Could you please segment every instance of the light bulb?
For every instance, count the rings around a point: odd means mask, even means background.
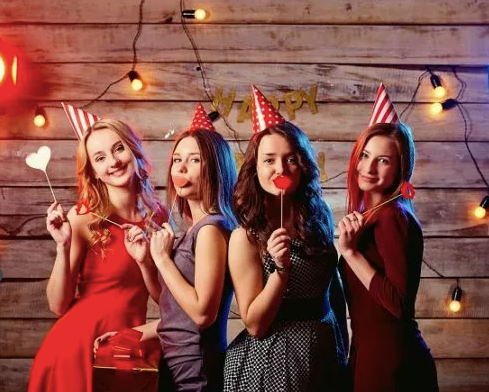
[[[5,62],[3,58],[1,56],[0,59],[0,81],[1,83],[5,75]]]
[[[441,113],[443,111],[443,107],[441,103],[437,102],[436,102],[431,105],[430,111],[433,115],[437,115]]]
[[[43,127],[45,126],[47,121],[46,119],[46,115],[45,110],[41,107],[36,107],[35,114],[35,118],[34,116],[33,122],[36,127]]]
[[[452,300],[450,303],[449,307],[452,312],[459,312],[461,308],[461,304],[460,301]]]
[[[139,75],[136,71],[132,70],[130,72],[129,70],[128,76],[130,80],[132,89],[135,91],[140,91],[144,86],[144,85]]]
[[[12,76],[12,80],[14,85],[18,84],[17,83],[17,57],[14,57],[12,65],[12,71],[11,69]]]
[[[475,217],[479,219],[483,219],[486,215],[486,209],[480,206],[479,206],[475,208],[474,213]]]
[[[200,20],[204,20],[207,16],[207,12],[203,9],[196,9],[195,12],[195,19]]]
[[[446,90],[443,86],[439,86],[434,89],[434,93],[437,98],[443,98],[446,94]]]

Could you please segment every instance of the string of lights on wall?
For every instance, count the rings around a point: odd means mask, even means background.
[[[459,77],[455,68],[452,69],[452,73],[460,84],[460,88],[455,98],[446,98],[447,90],[441,78],[429,67],[418,78],[418,82],[410,101],[400,114],[401,118],[416,102],[415,98],[426,76],[430,76],[430,81],[436,101],[431,104],[430,111],[432,115],[437,116],[444,111],[457,107],[464,123],[464,142],[472,162],[486,187],[486,193],[479,205],[474,211],[474,216],[479,219],[485,218],[489,207],[489,184],[482,172],[475,157],[470,148],[467,122],[468,112],[460,100],[466,88],[466,83]],[[141,76],[135,69],[138,63],[137,50],[137,42],[142,32],[143,22],[143,11],[145,0],[141,0],[139,6],[139,13],[138,28],[133,41],[133,59],[131,69],[121,77],[111,83],[96,97],[81,107],[85,109],[101,99],[109,90],[112,86],[128,79],[133,90],[137,92],[143,90],[145,85]],[[184,0],[180,0],[181,24],[192,46],[198,65],[197,69],[200,73],[204,91],[209,101],[213,102],[205,71],[205,68],[194,40],[186,25],[186,19],[192,19],[202,21],[209,18],[210,14],[206,9],[185,9]],[[4,90],[7,83],[9,88],[15,87],[17,83],[17,57],[11,51],[3,49],[5,46],[0,39],[0,85]],[[45,108],[53,108],[60,109],[60,107],[46,105],[42,106],[36,106],[33,121],[36,127],[45,127],[48,123]],[[449,308],[453,313],[461,310],[462,289],[458,278],[456,278],[456,286],[452,293]],[[227,126],[232,132],[240,150],[239,139],[236,132],[231,126],[225,116],[221,115],[217,107],[210,115],[214,120],[221,117]],[[425,264],[440,277],[447,278],[424,259]]]

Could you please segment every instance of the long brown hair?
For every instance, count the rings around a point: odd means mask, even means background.
[[[191,137],[195,139],[199,148],[201,160],[199,191],[198,195],[202,200],[204,211],[209,214],[220,214],[226,217],[234,228],[236,221],[231,205],[232,191],[236,182],[237,175],[235,161],[230,146],[219,132],[203,129],[197,130],[189,130],[181,132],[176,139],[169,157],[167,176],[167,204],[172,205],[176,196],[176,204],[182,217],[191,220],[191,213],[188,201],[177,194],[171,175],[172,161],[174,152],[181,140],[187,137]]]
[[[268,238],[275,229],[269,215],[271,203],[275,203],[267,192],[262,189],[257,178],[257,160],[258,148],[263,137],[267,135],[277,134],[286,139],[298,155],[298,161],[301,171],[301,177],[298,187],[290,196],[295,219],[294,226],[299,238],[304,245],[305,252],[310,255],[323,254],[332,249],[334,230],[334,224],[331,210],[323,199],[319,181],[320,175],[311,144],[304,132],[291,123],[286,122],[283,124],[274,126],[258,133],[253,136],[248,145],[239,174],[233,200],[233,207],[239,224],[246,229],[249,240],[256,244],[261,253],[265,251]]]
[[[383,136],[391,138],[396,144],[398,156],[398,163],[397,174],[391,187],[387,188],[384,194],[383,200],[387,200],[395,196],[399,195],[402,184],[410,180],[414,170],[415,160],[415,148],[412,133],[409,127],[402,123],[377,123],[366,128],[358,137],[353,147],[349,162],[347,181],[347,212],[357,211],[362,212],[365,210],[365,196],[363,191],[359,188],[357,167],[362,153],[366,145],[371,138],[375,136]],[[390,204],[388,202],[386,205],[378,208],[367,214],[366,219],[366,224],[370,224],[374,222],[382,211]],[[414,215],[414,210],[411,200],[401,196],[395,201],[401,204]]]
[[[104,119],[93,124],[85,133],[77,149],[77,172],[79,196],[79,201],[88,204],[90,210],[101,216],[108,217],[113,211],[106,184],[96,178],[87,153],[87,141],[94,132],[105,129],[113,130],[118,136],[124,146],[131,154],[136,174],[134,189],[137,195],[137,206],[143,217],[153,216],[153,221],[162,222],[168,216],[166,211],[158,201],[153,187],[149,180],[151,165],[143,150],[140,137],[126,124],[118,120]],[[110,232],[101,218],[93,216],[93,220],[88,225],[91,234],[90,247],[100,244],[102,256],[104,255],[110,238]]]

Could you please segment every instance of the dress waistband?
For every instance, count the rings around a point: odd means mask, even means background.
[[[290,320],[302,321],[309,320],[320,320],[323,314],[323,306],[324,298],[284,298],[278,311],[276,318],[277,321]]]

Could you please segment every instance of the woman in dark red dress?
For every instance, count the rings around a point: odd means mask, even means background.
[[[48,208],[47,228],[56,243],[56,257],[47,287],[47,295],[50,309],[60,317],[46,337],[34,359],[28,384],[28,392],[92,392],[93,340],[107,330],[130,328],[145,322],[148,297],[148,292],[156,301],[161,291],[154,263],[146,256],[148,245],[143,232],[145,218],[154,212],[153,221],[167,220],[167,213],[160,206],[149,180],[150,167],[142,148],[141,140],[125,123],[112,120],[101,120],[87,130],[79,145],[77,161],[80,198],[97,216],[90,213],[79,214],[74,206],[66,216],[61,206],[55,203]],[[99,218],[108,217],[112,222]]]
[[[438,391],[436,368],[428,347],[422,338],[415,319],[415,302],[419,284],[423,252],[423,237],[419,223],[415,217],[411,200],[402,196],[381,205],[388,200],[398,195],[402,184],[410,180],[414,167],[414,144],[410,129],[404,124],[381,123],[370,126],[358,138],[352,152],[348,173],[348,211],[353,211],[339,222],[339,249],[342,255],[342,273],[351,320],[352,340],[349,364],[354,392]]]

